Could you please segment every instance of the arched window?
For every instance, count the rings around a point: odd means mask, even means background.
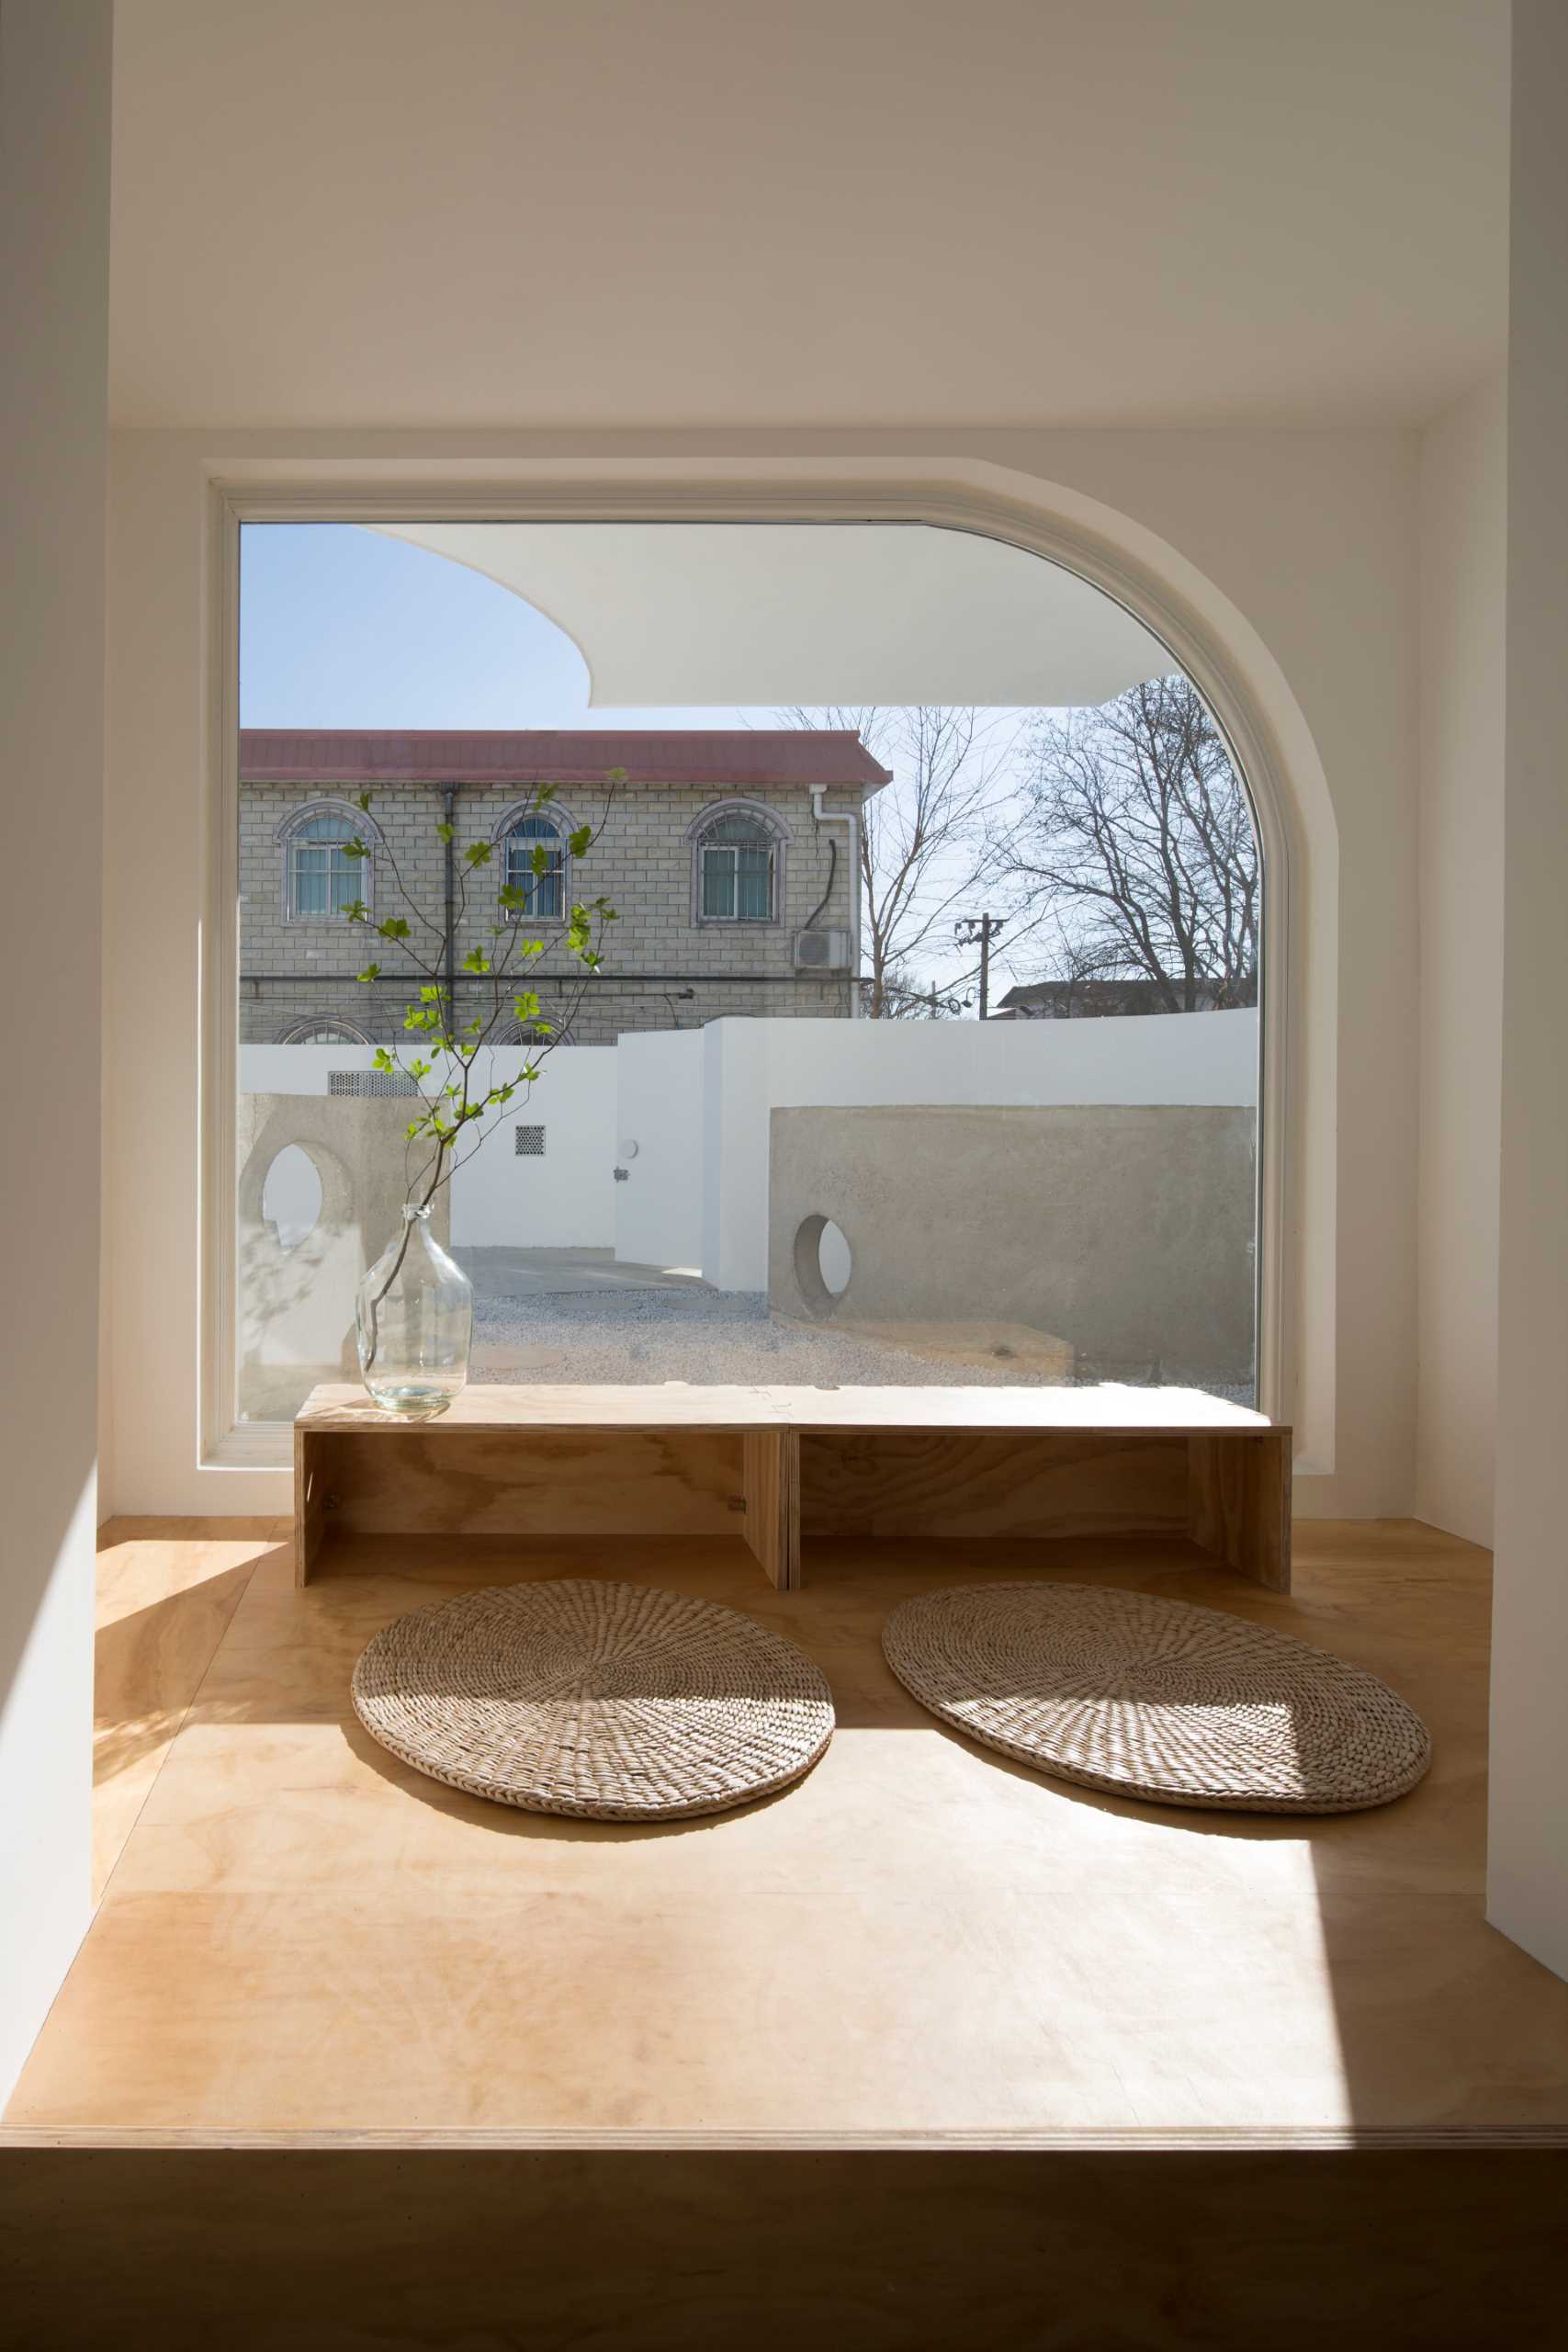
[[[363,1031],[345,1020],[314,1017],[299,1021],[280,1033],[277,1042],[288,1044],[349,1044],[356,1046],[367,1046],[372,1041]]]
[[[280,831],[285,864],[284,885],[284,919],[292,922],[321,922],[345,919],[349,909],[358,901],[370,904],[375,831],[363,818],[345,808],[327,807],[308,809],[291,818]],[[350,845],[358,838],[373,845],[371,856],[355,855]]]
[[[782,875],[784,826],[773,813],[750,803],[733,802],[705,812],[691,831],[694,843],[694,914],[698,922],[771,922],[778,920],[783,897]]]
[[[533,814],[514,822],[506,833],[505,882],[524,893],[524,903],[517,919],[536,922],[558,921],[563,917],[565,905],[565,851],[560,830],[553,819]],[[542,869],[535,853],[543,851]]]
[[[491,1042],[502,1046],[533,1046],[546,1045],[570,1046],[575,1043],[573,1033],[570,1029],[560,1030],[552,1029],[548,1035],[543,1035],[533,1022],[513,1022],[502,1024]]]

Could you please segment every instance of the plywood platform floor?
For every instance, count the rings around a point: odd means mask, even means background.
[[[1297,1591],[1287,1600],[1225,1576],[1169,1544],[815,1545],[800,1593],[773,1592],[739,1540],[500,1543],[477,1567],[435,1545],[383,1544],[375,1570],[296,1589],[282,1523],[125,1522],[105,1531],[100,1677],[101,1907],[6,2112],[11,2131],[762,2135],[964,2137],[1491,2132],[1568,2127],[1568,1988],[1485,1925],[1483,1915],[1486,1555],[1415,1525],[1297,1526]],[[893,1681],[879,1654],[880,1624],[897,1600],[940,1583],[1037,1573],[1136,1583],[1296,1631],[1388,1677],[1428,1718],[1438,1759],[1424,1787],[1385,1811],[1313,1823],[1181,1815],[1054,1786],[937,1728]],[[494,1809],[413,1775],[362,1736],[345,1696],[356,1651],[389,1617],[463,1584],[573,1572],[641,1578],[729,1601],[800,1640],[831,1680],[840,1726],[824,1762],[796,1789],[724,1818],[645,1829],[543,1819]]]

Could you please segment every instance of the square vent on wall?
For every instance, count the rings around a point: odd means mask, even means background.
[[[415,1096],[418,1091],[416,1080],[406,1074],[378,1071],[335,1069],[328,1072],[328,1091],[330,1095],[355,1097]]]
[[[546,1152],[546,1127],[542,1125],[517,1125],[514,1129],[514,1154],[518,1157],[544,1157]]]

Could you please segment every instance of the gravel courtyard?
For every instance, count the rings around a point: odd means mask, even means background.
[[[1057,1385],[1060,1373],[1034,1366],[1003,1340],[989,1362],[985,1351],[913,1350],[883,1340],[773,1316],[764,1294],[719,1292],[685,1271],[619,1264],[609,1250],[460,1249],[455,1251],[476,1286],[472,1379],[488,1383],[756,1385],[789,1385],[1034,1386]],[[1250,1388],[1214,1389],[1239,1403],[1251,1404]],[[1139,1381],[1134,1368],[1116,1367],[1115,1379]]]

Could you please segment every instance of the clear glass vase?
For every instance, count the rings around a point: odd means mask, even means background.
[[[405,1205],[403,1229],[363,1277],[356,1296],[357,1348],[363,1380],[371,1398],[389,1410],[412,1413],[438,1409],[460,1394],[467,1382],[472,1328],[472,1287],[466,1274],[433,1237],[428,1206]]]

